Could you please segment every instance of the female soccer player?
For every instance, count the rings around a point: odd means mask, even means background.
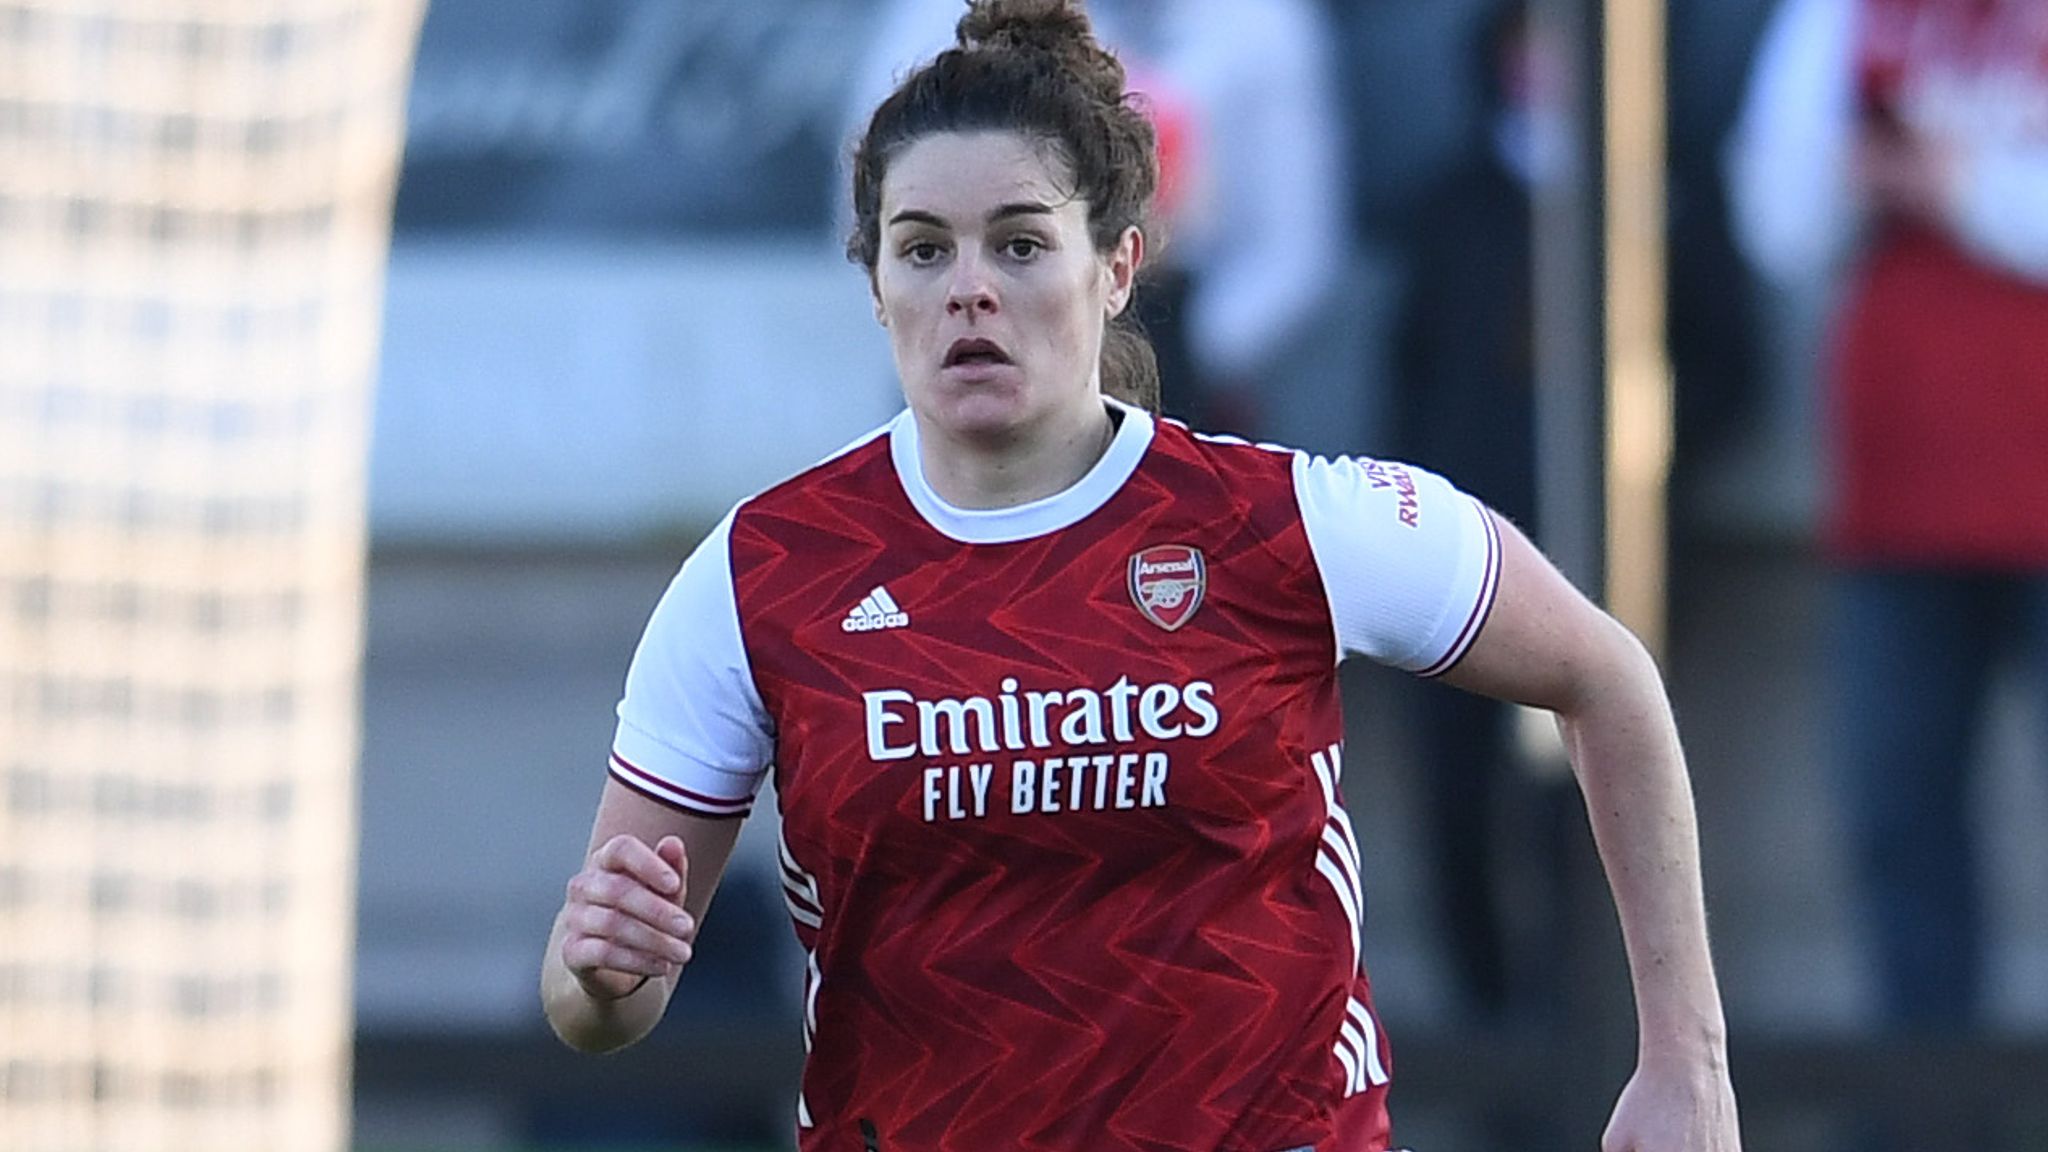
[[[1343,751],[1336,664],[1352,653],[1556,711],[1571,747],[1623,923],[1640,1022],[1640,1063],[1610,1122],[1610,1152],[1733,1152],[1738,1143],[1719,998],[1708,954],[1690,790],[1658,673],[1638,642],[1573,590],[1513,527],[1425,470],[1369,459],[1330,460],[1196,435],[1121,400],[1155,391],[1142,341],[1119,325],[1146,254],[1145,210],[1157,176],[1152,133],[1072,0],[975,0],[952,48],[912,75],[877,109],[855,159],[853,256],[867,269],[877,318],[889,332],[908,411],[847,450],[738,506],[686,562],[654,613],[628,675],[608,778],[590,843],[547,948],[542,993],[552,1026],[577,1049],[610,1050],[643,1037],[663,1014],[752,797],[772,764],[782,813],[781,868],[789,912],[809,959],[804,1023],[809,1049],[797,1114],[801,1149],[1363,1152],[1387,1148],[1389,1057],[1361,960],[1359,856],[1339,792]]]

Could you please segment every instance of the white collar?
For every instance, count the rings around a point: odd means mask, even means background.
[[[1121,423],[1107,450],[1079,480],[1064,490],[1021,505],[990,509],[963,509],[944,500],[927,483],[922,467],[915,416],[906,408],[889,426],[891,456],[900,483],[913,506],[934,529],[957,541],[974,544],[997,544],[1021,541],[1063,529],[1081,521],[1109,501],[1135,471],[1154,437],[1154,421],[1148,412],[1104,396],[1104,403],[1122,413]]]

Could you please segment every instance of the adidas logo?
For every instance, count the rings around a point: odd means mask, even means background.
[[[910,624],[909,616],[903,612],[884,587],[877,586],[844,618],[841,627],[844,632],[863,632],[906,627]]]

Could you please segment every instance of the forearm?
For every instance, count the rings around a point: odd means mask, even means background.
[[[1615,624],[1607,670],[1559,720],[1585,798],[1594,836],[1619,915],[1636,999],[1641,1055],[1646,1062],[1667,1056],[1724,1060],[1725,1024],[1708,945],[1697,826],[1692,793],[1671,713],[1655,663],[1632,636]]]
[[[652,977],[626,995],[611,1000],[592,996],[568,969],[561,956],[565,927],[559,913],[544,956],[541,986],[544,1013],[557,1036],[577,1051],[596,1053],[613,1051],[631,1045],[646,1036],[662,1018],[673,989],[672,978]],[[639,978],[618,973],[622,990]]]

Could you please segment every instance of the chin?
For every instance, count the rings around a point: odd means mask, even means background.
[[[993,442],[1004,441],[1019,435],[1029,423],[1028,415],[1017,406],[971,402],[947,406],[935,415],[940,426],[958,437]]]
[[[925,405],[913,404],[926,418],[953,435],[976,439],[1002,440],[1017,434],[1039,414],[1017,390],[1008,388],[975,388],[961,389],[940,387]]]

